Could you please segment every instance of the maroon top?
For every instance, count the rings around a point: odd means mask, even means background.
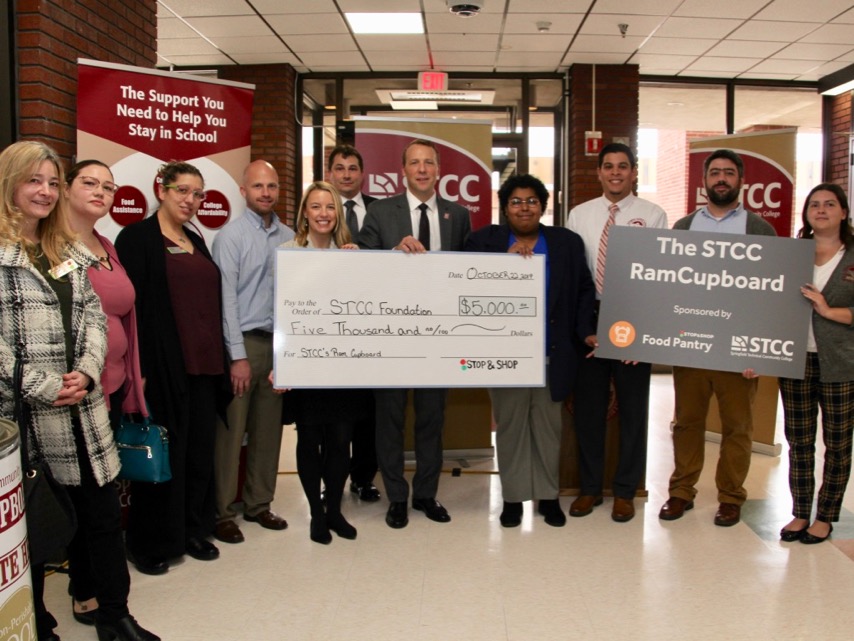
[[[164,236],[167,280],[173,312],[181,345],[186,372],[191,375],[218,375],[224,372],[224,350],[222,332],[219,277],[215,264],[197,250],[191,255]]]

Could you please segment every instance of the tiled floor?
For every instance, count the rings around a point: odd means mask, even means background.
[[[290,521],[285,532],[272,532],[241,521],[247,542],[232,546],[220,544],[221,559],[208,563],[188,559],[161,577],[144,576],[132,569],[131,610],[142,623],[169,641],[253,640],[444,641],[448,639],[530,641],[565,639],[748,640],[818,639],[850,641],[854,625],[854,490],[846,499],[846,510],[831,542],[815,546],[779,542],[776,532],[790,519],[786,459],[754,454],[743,523],[731,528],[717,528],[711,523],[716,506],[712,474],[718,446],[710,443],[695,509],[677,522],[661,522],[657,517],[672,464],[669,423],[672,412],[672,383],[668,375],[654,375],[649,444],[648,503],[638,502],[638,516],[626,525],[610,520],[610,500],[586,518],[571,518],[565,528],[551,528],[527,506],[522,528],[502,529],[497,521],[502,499],[493,461],[475,462],[459,477],[443,474],[439,497],[454,518],[450,524],[431,523],[421,513],[412,513],[408,528],[393,531],[383,523],[387,503],[360,504],[347,493],[344,511],[360,532],[355,542],[337,538],[327,547],[309,541],[307,507],[293,467],[293,431],[287,430],[275,509]],[[64,641],[95,640],[95,632],[71,619],[65,576],[54,575],[47,580],[47,604],[61,622],[58,631]]]

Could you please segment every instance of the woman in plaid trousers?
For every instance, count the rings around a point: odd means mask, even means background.
[[[825,541],[833,530],[832,523],[839,519],[843,495],[850,476],[852,456],[852,433],[854,429],[854,238],[849,220],[849,205],[844,191],[838,185],[824,183],[813,188],[805,201],[799,238],[814,239],[816,249],[813,283],[801,286],[801,293],[811,302],[813,310],[808,339],[804,380],[780,378],[779,382],[785,417],[785,432],[789,445],[789,480],[793,501],[793,519],[779,532],[782,540],[813,544]],[[815,487],[814,470],[818,407],[822,410],[822,435],[826,450],[822,482],[818,495],[816,519],[810,524]]]

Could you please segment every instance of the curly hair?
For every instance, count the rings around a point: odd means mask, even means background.
[[[509,177],[500,187],[498,193],[499,204],[501,212],[506,212],[507,207],[511,194],[517,189],[530,189],[534,191],[540,201],[542,211],[546,210],[549,197],[549,192],[543,183],[535,176],[528,174],[517,174]]]

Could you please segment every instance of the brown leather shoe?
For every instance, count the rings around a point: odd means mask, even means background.
[[[612,509],[612,520],[619,522],[629,522],[635,515],[635,507],[632,499],[623,498],[619,497],[615,497]]]
[[[693,501],[689,501],[678,497],[670,497],[662,507],[659,513],[659,517],[660,519],[669,521],[678,519],[682,517],[686,511],[693,509],[694,505]]]
[[[586,495],[580,495],[571,503],[569,511],[570,516],[575,517],[582,517],[588,515],[592,512],[594,507],[602,504],[603,500],[602,496]]]
[[[279,516],[270,510],[267,510],[255,515],[244,514],[244,520],[251,522],[255,522],[267,529],[276,530],[282,530],[286,529],[288,524],[285,519]]]
[[[714,520],[715,525],[725,527],[729,527],[738,523],[740,519],[741,506],[730,503],[720,503],[719,508],[715,515]]]
[[[244,536],[236,523],[232,520],[225,520],[217,523],[213,535],[217,540],[225,543],[234,544],[240,543],[244,541]]]

